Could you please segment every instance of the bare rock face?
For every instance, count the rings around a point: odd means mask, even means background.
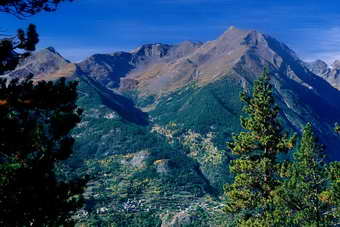
[[[171,171],[173,168],[171,161],[172,160],[166,159],[162,159],[160,160],[156,160],[154,163],[154,164],[156,167],[156,169],[157,173],[167,175],[171,173]]]
[[[311,71],[317,75],[324,76],[322,75],[327,75],[331,71],[327,63],[321,60],[316,60],[316,61],[308,63],[306,63],[306,65]]]
[[[130,165],[137,168],[142,168],[146,166],[146,162],[149,157],[150,157],[150,153],[149,152],[144,150],[145,151],[142,151],[135,153],[133,157],[129,162]]]
[[[158,44],[147,44],[140,47],[131,52],[133,54],[138,58],[139,57],[141,57],[140,61],[142,61],[149,57],[150,58],[161,58],[167,55],[168,55],[169,50],[173,47],[171,45],[156,43]]]
[[[300,130],[308,122],[314,123],[322,135],[330,135],[331,139],[326,139],[334,141],[332,128],[340,113],[339,105],[340,95],[336,89],[339,83],[339,62],[335,62],[331,71],[322,60],[307,64],[300,60],[295,52],[281,42],[272,37],[253,30],[242,30],[231,26],[218,39],[203,43],[185,42],[175,45],[170,45],[157,43],[144,45],[130,52],[118,52],[111,54],[97,54],[78,64],[81,74],[91,78],[105,87],[122,94],[136,94],[136,100],[153,100],[146,102],[145,109],[152,110],[162,98],[193,85],[198,89],[226,80],[239,85],[231,85],[242,89],[249,89],[254,81],[263,71],[265,67],[271,71],[271,78],[279,104],[289,125],[296,130]],[[323,109],[329,109],[332,114],[326,114]],[[191,101],[187,105],[194,105]]]
[[[192,53],[197,49],[203,45],[203,43],[199,42],[197,42],[185,41],[181,43],[172,47],[169,51],[169,59],[178,59],[186,56]]]
[[[331,85],[339,90],[340,90],[340,60],[336,60],[332,65],[332,70],[327,74],[326,74],[325,78]]]
[[[110,89],[115,89],[123,91],[127,89],[135,89],[140,80],[135,78],[135,75],[138,75],[151,72],[150,74],[157,73],[154,69],[154,67],[172,62],[189,54],[202,45],[201,43],[196,43],[187,41],[176,45],[171,45],[156,43],[158,44],[147,44],[129,52],[118,52],[111,54],[97,54],[90,57],[81,63],[77,64],[83,74],[88,75],[101,83],[101,84]]]
[[[71,63],[60,55],[54,48],[51,47],[38,51],[34,53],[30,56],[26,58],[19,64],[15,70],[6,75],[11,78],[23,78],[33,74],[35,80],[41,80],[39,79],[50,80],[54,80],[63,77],[72,78],[76,72],[76,68],[74,64]]]
[[[334,61],[330,68],[324,61],[318,60],[317,61],[310,63],[306,63],[307,67],[315,74],[319,76],[327,81],[335,88],[339,90],[340,90],[340,61],[338,60]]]
[[[192,216],[186,211],[182,211],[178,213],[174,215],[174,216],[171,220],[167,221],[163,221],[161,227],[183,227],[188,226],[193,223],[192,222],[196,218]]]
[[[333,69],[335,69],[339,70],[340,68],[340,60],[335,60],[332,65]]]
[[[120,81],[120,90],[122,91],[126,91],[133,90],[137,88],[139,82],[136,80],[128,78],[122,78]]]
[[[184,42],[177,45],[158,44],[150,44],[144,45],[130,52],[118,52],[113,54],[99,55],[94,55],[83,62],[77,64],[83,73],[90,76],[101,83],[108,88],[122,91],[133,90],[137,90],[140,97],[149,95],[160,96],[164,95],[186,86],[190,83],[194,82],[199,86],[203,86],[220,79],[228,75],[232,75],[236,78],[243,81],[253,80],[258,75],[262,72],[264,66],[268,66],[279,73],[287,75],[292,79],[304,84],[308,88],[309,84],[297,75],[302,73],[307,74],[308,69],[302,63],[293,51],[284,44],[271,37],[253,30],[241,30],[234,27],[231,27],[215,40],[204,43]],[[317,63],[321,66],[321,62]]]
[[[90,57],[84,61],[78,64],[77,65],[82,73],[82,74],[87,75],[99,82],[108,88],[116,88],[119,84],[120,78],[123,77],[134,68],[134,64],[132,61],[132,54],[124,52],[119,52],[112,54],[96,54]]]

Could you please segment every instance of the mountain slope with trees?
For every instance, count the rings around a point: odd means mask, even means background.
[[[78,106],[84,109],[83,120],[72,133],[76,139],[75,155],[60,168],[71,177],[88,174],[92,177],[85,193],[86,205],[76,216],[81,223],[103,224],[114,221],[118,225],[135,225],[139,222],[161,223],[165,224],[180,222],[221,224],[231,218],[222,212],[223,185],[231,182],[232,178],[227,167],[233,158],[225,143],[232,140],[232,134],[242,131],[239,120],[243,105],[239,98],[240,92],[251,90],[255,81],[262,72],[264,68],[268,67],[273,88],[273,95],[280,109],[277,119],[288,132],[300,134],[305,124],[310,121],[316,129],[316,133],[327,146],[326,152],[329,159],[339,159],[338,149],[340,141],[333,129],[335,122],[339,120],[340,112],[337,104],[340,98],[339,92],[321,78],[310,71],[294,52],[282,43],[268,36],[255,31],[240,30],[232,27],[216,40],[202,44],[189,42],[176,45],[155,44],[145,45],[130,52],[123,52],[95,55],[80,63],[76,64],[59,61],[60,55],[50,51],[48,55],[57,61],[39,61],[58,63],[52,67],[50,72],[36,79],[66,77],[80,81]],[[73,70],[64,70],[71,65]],[[139,216],[132,218],[138,212]],[[132,222],[124,223],[127,219]]]
[[[24,79],[20,80],[16,78],[0,78],[0,173],[0,225],[5,226],[29,226],[74,225],[74,220],[72,216],[83,204],[82,195],[87,179],[83,178],[62,180],[57,175],[55,169],[58,163],[70,157],[73,151],[74,138],[70,135],[70,131],[79,123],[82,110],[76,105],[77,95],[77,81],[66,83],[64,78],[51,82],[41,81],[34,83],[32,80],[33,72],[27,75]],[[16,36],[0,39],[0,74],[6,73],[14,69],[34,51],[39,40],[35,25],[30,24],[26,31],[19,29]],[[54,11],[62,0],[40,0],[34,1],[14,0],[0,2],[0,12],[13,14],[19,18],[31,16],[42,11]]]

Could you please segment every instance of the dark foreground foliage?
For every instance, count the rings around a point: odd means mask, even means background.
[[[311,124],[307,124],[304,130],[300,146],[290,159],[286,154],[295,146],[295,136],[289,137],[284,133],[282,127],[277,118],[280,112],[275,102],[268,72],[266,72],[255,82],[252,95],[242,94],[240,99],[246,103],[244,110],[248,116],[240,118],[244,131],[233,137],[233,141],[228,144],[236,159],[231,162],[229,167],[234,176],[234,183],[224,185],[227,202],[225,209],[226,213],[233,216],[233,223],[239,226],[337,226],[339,222],[339,177],[340,173],[339,162],[325,163],[322,145],[318,143]]]
[[[1,1],[0,2],[0,12],[13,14],[14,15],[20,18],[30,16],[38,13],[42,11],[49,11],[47,12],[55,11],[59,3],[66,1],[64,0],[3,0]]]
[[[0,226],[47,226],[62,224],[71,222],[71,215],[82,203],[82,195],[85,180],[75,180],[71,182],[59,182],[56,178],[54,171],[55,166],[58,161],[67,159],[71,155],[74,139],[68,134],[80,120],[82,111],[76,105],[77,94],[76,90],[77,82],[66,83],[65,79],[61,79],[53,83],[42,81],[36,84],[30,79],[20,82],[14,79],[8,83],[4,78],[0,82]]]

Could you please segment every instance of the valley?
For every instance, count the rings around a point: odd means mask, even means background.
[[[52,80],[62,77],[79,81],[78,91],[79,97],[78,104],[84,111],[82,122],[71,132],[76,140],[73,157],[58,167],[59,177],[68,179],[89,174],[90,178],[85,194],[86,202],[84,208],[78,212],[76,218],[79,226],[102,226],[113,222],[120,226],[177,226],[181,224],[190,226],[216,226],[228,223],[228,217],[220,210],[223,206],[223,185],[233,179],[228,169],[228,164],[233,158],[226,145],[234,133],[241,132],[240,121],[243,105],[238,97],[242,90],[250,92],[254,82],[265,68],[269,69],[276,99],[281,110],[280,120],[290,134],[295,133],[299,134],[306,123],[311,122],[316,129],[321,141],[327,145],[327,157],[331,160],[340,160],[338,149],[340,142],[333,129],[335,124],[340,118],[340,94],[337,77],[337,68],[329,69],[321,63],[317,65],[303,62],[291,49],[281,42],[269,36],[253,30],[243,30],[231,27],[215,40],[204,43],[187,41],[176,45],[159,44],[147,44],[129,52],[118,52],[110,54],[96,54],[79,63],[71,63],[65,59],[52,48],[44,49],[33,54],[15,70],[6,76],[10,78],[24,77],[31,73],[35,75],[35,80]]]

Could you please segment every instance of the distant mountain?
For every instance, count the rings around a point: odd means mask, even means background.
[[[174,121],[185,124],[197,117],[196,126],[190,122],[199,132],[208,133],[208,128],[213,127],[218,135],[221,131],[218,125],[225,121],[225,117],[232,113],[233,120],[238,121],[240,103],[233,107],[230,102],[238,102],[238,92],[244,89],[249,90],[253,81],[259,76],[265,67],[269,67],[272,74],[272,81],[275,87],[275,91],[282,110],[282,118],[292,130],[299,131],[308,120],[313,123],[329,146],[330,157],[339,157],[335,148],[339,146],[339,140],[335,138],[333,131],[333,124],[339,120],[340,112],[339,106],[340,98],[339,92],[324,80],[310,71],[323,72],[325,66],[320,62],[314,64],[314,68],[300,60],[295,53],[284,44],[271,37],[252,30],[240,30],[232,26],[217,39],[203,44],[187,42],[177,45],[155,44],[145,45],[129,53],[125,52],[120,52],[109,55],[95,55],[78,64],[83,74],[89,76],[108,88],[129,96],[144,110],[149,112],[153,119],[157,119],[164,124]],[[215,120],[211,120],[212,116],[199,112],[203,108],[215,108],[220,113],[228,112],[218,117],[214,116]],[[191,86],[192,92],[186,97],[181,97],[181,106],[175,107],[179,101],[177,96]],[[233,93],[233,100],[225,100],[228,98],[218,93]],[[209,104],[201,104],[202,100],[212,96]],[[207,92],[201,99],[194,102],[201,92]],[[195,115],[186,119],[185,113]],[[236,128],[229,128],[231,133]],[[198,113],[194,113],[197,104],[197,109]],[[325,113],[325,109],[332,110]],[[225,82],[225,87],[221,86]],[[206,91],[209,87],[210,91]]]
[[[140,213],[144,215],[140,221],[161,222],[163,226],[174,226],[179,223],[186,223],[195,226],[203,225],[200,221],[208,225],[220,225],[229,218],[215,210],[222,205],[220,199],[223,184],[231,179],[227,167],[231,158],[225,144],[233,134],[241,130],[239,119],[242,114],[243,103],[240,102],[239,95],[242,90],[250,91],[254,81],[262,72],[265,67],[269,68],[276,100],[281,109],[280,119],[287,131],[299,133],[307,122],[312,122],[323,143],[327,144],[327,154],[330,159],[340,159],[339,151],[340,140],[333,131],[334,123],[340,120],[340,92],[326,81],[337,77],[338,64],[334,64],[332,70],[322,61],[306,63],[299,59],[295,53],[284,44],[269,36],[253,30],[242,30],[231,27],[215,40],[204,43],[186,42],[175,45],[159,44],[147,44],[128,52],[117,52],[110,54],[96,54],[77,64],[71,63],[64,59],[54,50],[50,48],[35,53],[9,75],[13,77],[22,76],[30,72],[36,75],[36,79],[53,79],[63,76],[79,80],[79,105],[85,110],[83,120],[73,132],[76,139],[75,154],[65,167],[69,175],[90,174],[93,178],[85,194],[87,199],[86,207],[78,215],[78,220],[86,224],[99,225],[115,221],[118,226],[128,226],[122,220],[136,220],[125,215]],[[204,220],[195,218],[202,208],[209,214]]]
[[[334,61],[334,63],[330,66],[326,65],[328,64],[320,60],[317,60],[313,62],[306,63],[306,65],[312,72],[328,81],[332,86],[339,90],[340,90],[340,61],[338,60]]]
[[[11,78],[15,77],[19,77],[21,78],[29,76],[30,74],[34,75],[35,79],[53,80],[60,77],[66,77],[72,79],[76,72],[76,68],[74,64],[65,59],[51,47],[50,47],[34,53],[29,57],[24,59],[15,70],[6,75]]]
[[[108,88],[117,88],[121,86],[123,88],[131,86],[131,82],[122,80],[122,85],[120,79],[131,73],[141,70],[143,71],[151,65],[158,64],[182,57],[192,52],[193,50],[201,45],[200,43],[185,42],[178,45],[152,44],[144,45],[130,52],[118,52],[111,54],[95,54],[79,64],[78,65],[84,74],[89,75],[100,82]]]

